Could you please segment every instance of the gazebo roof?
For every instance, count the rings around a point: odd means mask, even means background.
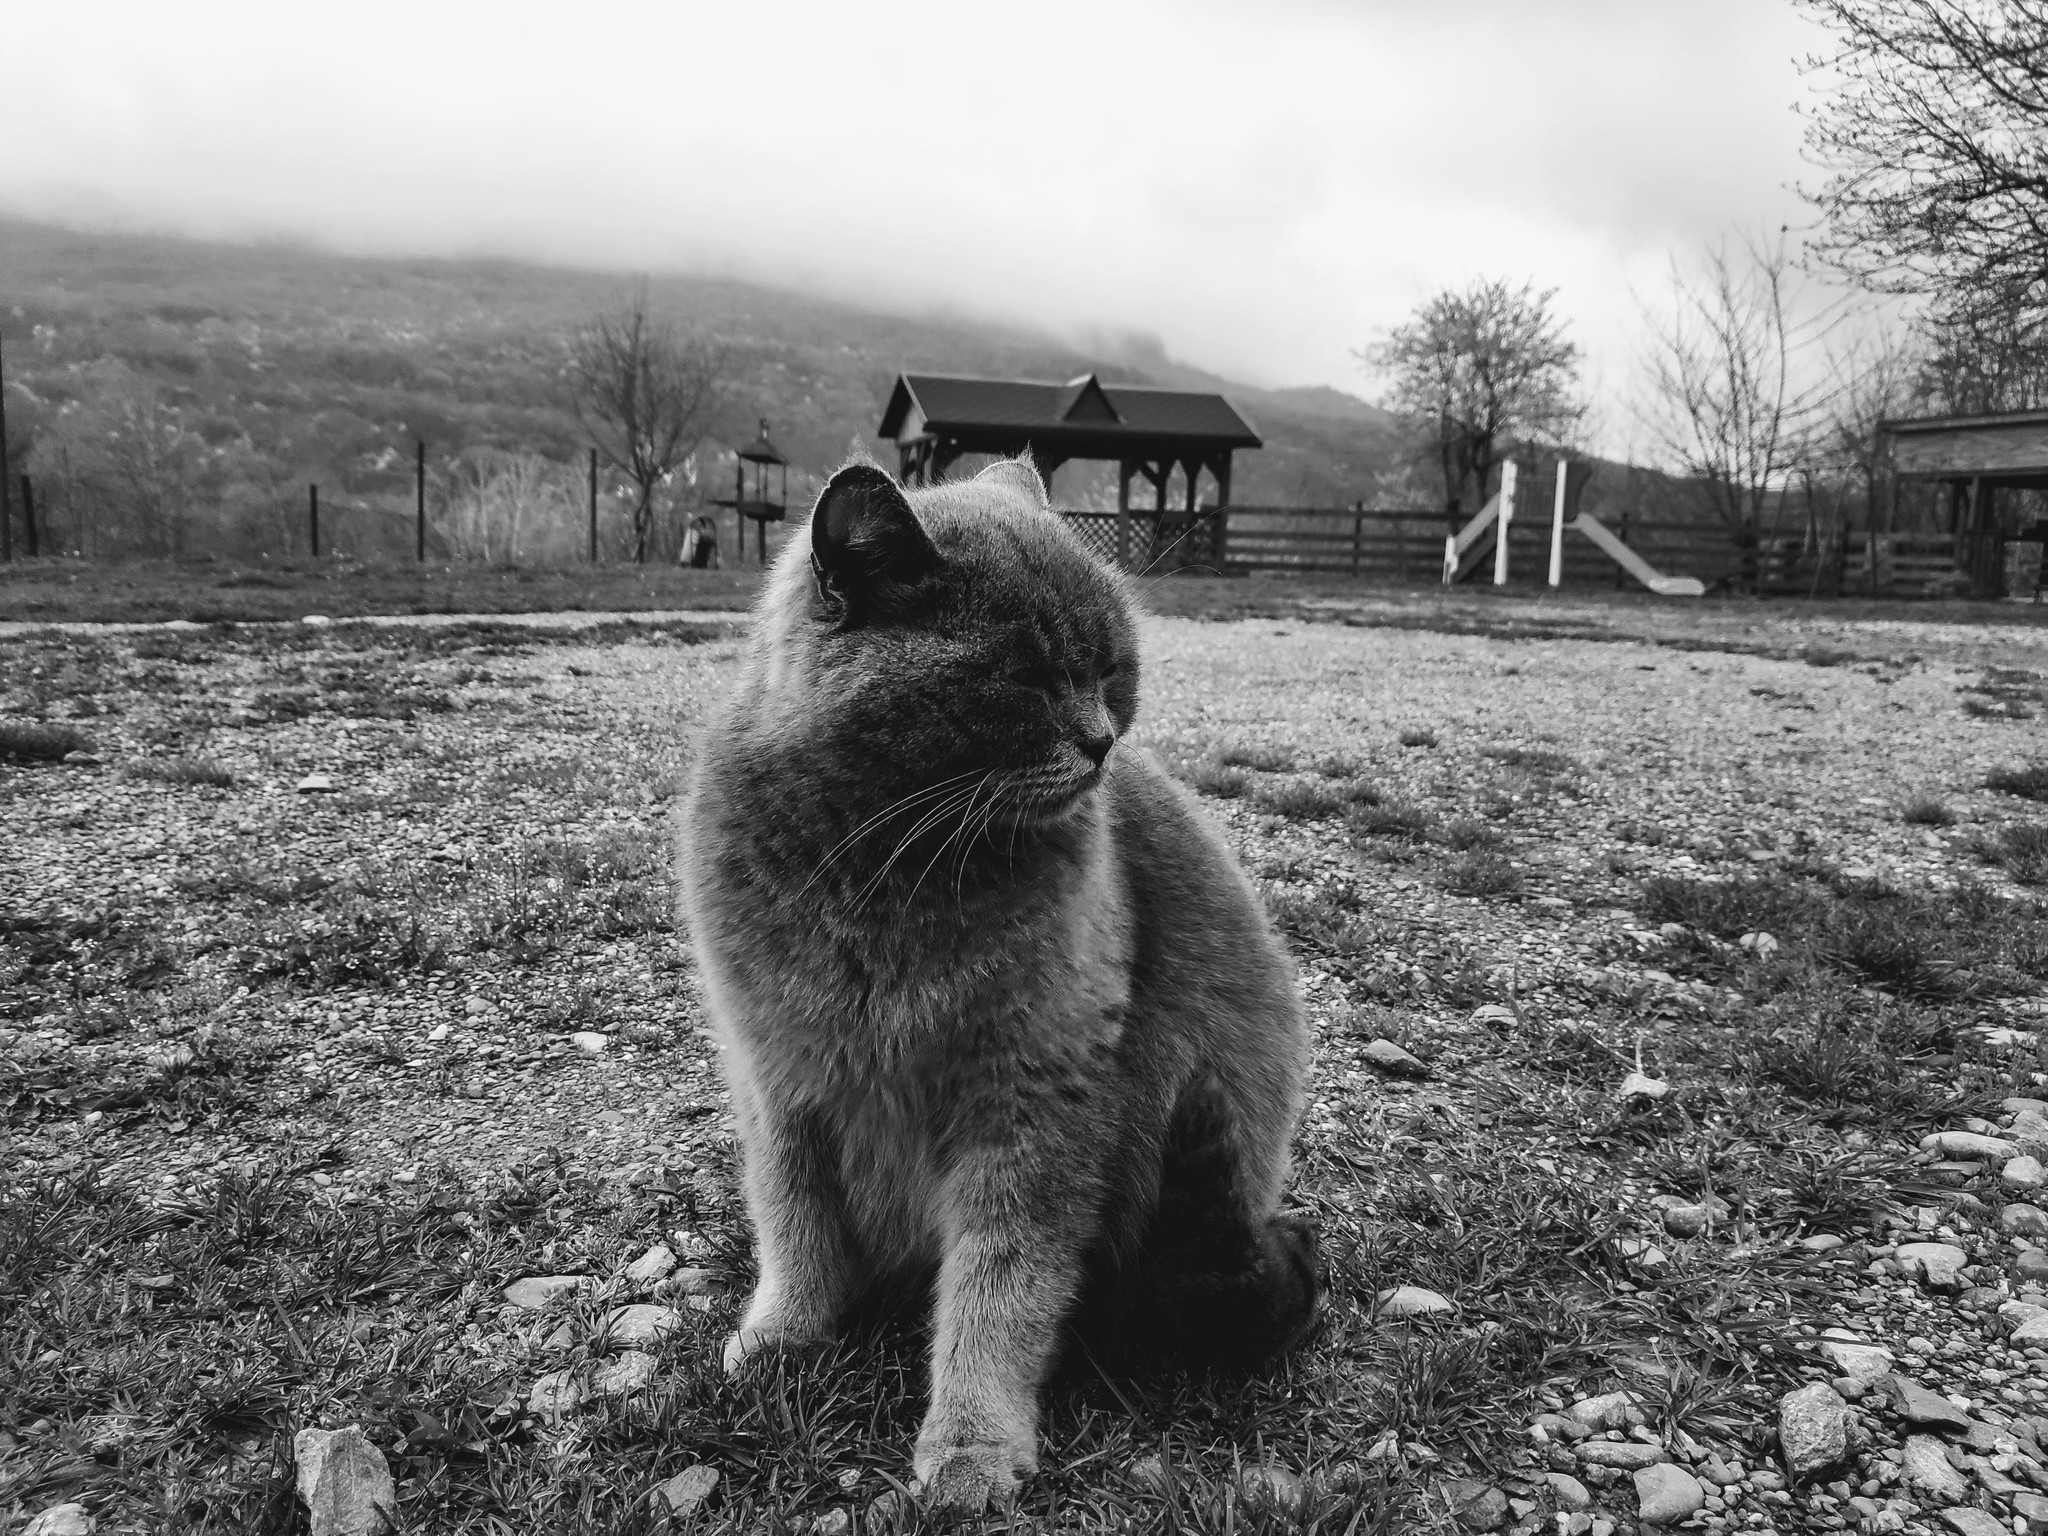
[[[764,464],[787,465],[789,461],[768,436],[768,421],[764,418],[759,421],[759,435],[753,442],[737,451],[740,459]]]
[[[1150,445],[1195,451],[1261,447],[1263,442],[1251,424],[1219,393],[1104,384],[1092,373],[1064,383],[905,373],[898,376],[879,427],[881,437],[900,441],[932,432],[971,443],[1013,440],[1066,448],[1071,457],[1116,457],[1122,449]]]

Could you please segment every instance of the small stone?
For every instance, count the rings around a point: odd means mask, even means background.
[[[1743,934],[1738,940],[1738,946],[1752,953],[1761,959],[1768,959],[1780,949],[1780,942],[1768,931],[1756,931]]]
[[[1428,1077],[1428,1067],[1411,1054],[1391,1041],[1377,1039],[1366,1045],[1361,1054],[1368,1065],[1390,1075],[1414,1078]]]
[[[465,1011],[470,1018],[477,1018],[486,1015],[491,1011],[491,1005],[487,1000],[481,997],[471,997],[466,1000]]]
[[[2019,1281],[2035,1283],[2048,1282],[2048,1253],[2040,1250],[2030,1250],[2019,1253],[2014,1264],[2014,1272]]]
[[[1960,1273],[1968,1258],[1962,1249],[1952,1244],[1936,1242],[1916,1242],[1899,1245],[1894,1257],[1905,1273],[1920,1280],[1932,1290],[1960,1291],[1963,1283]]]
[[[1410,1317],[1447,1313],[1456,1309],[1453,1302],[1436,1292],[1419,1286],[1404,1285],[1380,1292],[1377,1297],[1377,1314],[1386,1317]]]
[[[1308,1503],[1308,1490],[1302,1479],[1288,1469],[1267,1464],[1244,1468],[1238,1479],[1239,1497],[1248,1508],[1284,1515],[1295,1515]]]
[[[1800,1247],[1806,1251],[1816,1253],[1828,1252],[1844,1246],[1844,1241],[1839,1235],[1827,1233],[1811,1234],[1800,1240]]]
[[[329,774],[313,773],[305,776],[296,783],[297,793],[330,793],[336,791],[337,785]]]
[[[86,767],[87,766],[100,766],[103,760],[97,755],[85,750],[73,750],[64,754],[61,760],[66,765]]]
[[[1701,1472],[1705,1479],[1722,1487],[1730,1487],[1742,1482],[1742,1473],[1730,1466],[1717,1455],[1711,1455],[1702,1463]]]
[[[2006,1098],[2001,1104],[2001,1112],[2016,1117],[2021,1115],[2030,1114],[2048,1119],[2048,1101],[2039,1098],[2015,1096]]]
[[[546,1422],[555,1425],[577,1410],[585,1400],[586,1393],[571,1370],[559,1370],[545,1374],[536,1380],[528,1395],[527,1411]]]
[[[625,1278],[636,1283],[645,1284],[659,1281],[675,1269],[677,1262],[676,1254],[664,1243],[655,1243],[626,1269]]]
[[[659,1364],[653,1355],[639,1350],[630,1350],[598,1369],[593,1380],[593,1389],[597,1395],[609,1397],[625,1396],[644,1389],[654,1382]]]
[[[452,1026],[446,1022],[438,1023],[429,1033],[427,1037],[430,1042],[437,1042],[445,1041],[450,1035]]]
[[[1577,1419],[1558,1413],[1544,1413],[1536,1416],[1531,1424],[1543,1427],[1550,1439],[1563,1438],[1570,1441],[1581,1440],[1596,1432]]]
[[[687,1516],[693,1513],[711,1497],[720,1479],[719,1470],[699,1463],[657,1485],[656,1492],[675,1516]]]
[[[1675,1464],[1666,1462],[1639,1470],[1634,1475],[1641,1518],[1646,1524],[1665,1525],[1683,1520],[1699,1511],[1703,1506],[1705,1494],[1698,1480]]]
[[[1639,1071],[1630,1071],[1622,1080],[1617,1096],[1625,1101],[1638,1098],[1656,1100],[1664,1098],[1670,1091],[1668,1082],[1651,1077]]]
[[[2004,1522],[1981,1510],[1967,1507],[1955,1507],[1942,1511],[1942,1519],[1961,1536],[2011,1536],[2010,1529]]]
[[[1640,1470],[1665,1460],[1667,1455],[1660,1447],[1633,1442],[1594,1441],[1583,1442],[1573,1450],[1581,1464],[1599,1467],[1608,1467],[1626,1471]]]
[[[1545,1479],[1558,1506],[1568,1512],[1582,1511],[1591,1507],[1591,1494],[1579,1480],[1565,1473],[1552,1472],[1545,1474]]]
[[[334,1430],[304,1429],[294,1439],[297,1492],[309,1511],[311,1536],[378,1536],[396,1526],[396,1500],[394,1480],[383,1455],[357,1425]]]
[[[570,1035],[569,1040],[579,1050],[589,1054],[601,1054],[607,1050],[610,1044],[609,1036],[593,1031],[579,1031]]]
[[[49,1507],[33,1518],[23,1530],[22,1536],[91,1536],[96,1529],[96,1522],[83,1504],[71,1502]]]
[[[656,1286],[656,1293],[665,1296],[709,1297],[716,1292],[718,1283],[715,1271],[699,1267],[685,1267],[677,1270]]]
[[[1126,1476],[1135,1485],[1149,1492],[1164,1496],[1169,1492],[1171,1480],[1163,1460],[1158,1454],[1150,1454],[1134,1460],[1126,1469]]]
[[[527,1276],[506,1286],[503,1293],[507,1302],[526,1310],[541,1310],[557,1298],[595,1284],[593,1278],[586,1275]]]
[[[850,1536],[853,1525],[852,1517],[847,1508],[836,1506],[813,1519],[809,1527],[809,1536]]]
[[[2021,1149],[2014,1143],[2002,1138],[1965,1131],[1943,1131],[1922,1138],[1919,1144],[1921,1151],[1933,1151],[1950,1158],[1979,1160],[2000,1163],[2018,1154]]]
[[[1710,1211],[1703,1205],[1673,1205],[1665,1208],[1662,1215],[1662,1223],[1667,1233],[1675,1237],[1690,1238],[1697,1236],[1707,1225]]]
[[[2035,1237],[2048,1236],[2048,1213],[2033,1205],[2017,1202],[2006,1205],[2000,1213],[2000,1227],[2006,1233]]]
[[[2035,1190],[2048,1183],[2048,1174],[2040,1160],[2030,1155],[2023,1155],[2009,1159],[2001,1172],[2001,1178],[2008,1187],[2023,1190]]]
[[[1970,1484],[1950,1463],[1942,1443],[1930,1435],[1913,1435],[1906,1439],[1901,1458],[1902,1479],[1907,1486],[1944,1503],[1955,1503],[1969,1496]]]
[[[1639,1268],[1646,1270],[1662,1269],[1668,1261],[1664,1252],[1646,1239],[1630,1236],[1618,1236],[1613,1239],[1615,1248],[1619,1255]]]
[[[1640,1403],[1633,1393],[1617,1391],[1582,1399],[1567,1410],[1568,1416],[1593,1432],[1627,1429],[1647,1422]]]
[[[1820,1353],[1841,1374],[1863,1383],[1874,1382],[1891,1371],[1895,1363],[1893,1352],[1881,1346],[1844,1340],[1824,1339],[1820,1345]]]
[[[2012,1497],[2011,1506],[2015,1514],[2027,1522],[2030,1536],[2037,1536],[2048,1531],[2048,1498],[2034,1492],[2021,1492]]]
[[[682,1315],[671,1308],[644,1303],[617,1308],[607,1315],[599,1329],[600,1338],[610,1344],[634,1347],[658,1342],[682,1327]]]
[[[1904,1376],[1894,1375],[1886,1382],[1886,1390],[1896,1403],[1900,1417],[1909,1425],[1961,1431],[1967,1430],[1971,1422],[1967,1415],[1944,1398]]]
[[[1795,1477],[1806,1477],[1842,1461],[1848,1452],[1849,1410],[1840,1396],[1827,1383],[1815,1383],[1786,1394],[1779,1402],[1779,1438],[1786,1464]]]
[[[300,623],[306,627],[321,628],[331,626],[333,620],[328,616],[316,613],[309,613],[301,617]]]
[[[1496,1531],[1508,1521],[1509,1507],[1506,1493],[1481,1478],[1447,1480],[1437,1488],[1456,1521],[1464,1529],[1480,1532]]]

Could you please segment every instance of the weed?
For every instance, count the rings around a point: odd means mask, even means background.
[[[1327,779],[1344,780],[1356,780],[1365,772],[1365,765],[1358,759],[1348,754],[1337,753],[1320,756],[1311,766],[1313,772]]]
[[[1936,827],[1951,826],[1955,820],[1954,812],[1940,799],[1931,795],[1919,795],[1908,801],[1901,811],[1901,819],[1909,824]]]
[[[1997,769],[1987,775],[1984,781],[1985,788],[2034,801],[2048,802],[2048,761],[2037,760],[2022,766]]]
[[[1504,855],[1490,851],[1474,851],[1462,855],[1447,866],[1444,873],[1444,888],[1453,894],[1472,897],[1499,897],[1517,894],[1523,889],[1524,877]]]
[[[1438,737],[1431,728],[1405,728],[1398,735],[1399,744],[1405,748],[1435,748],[1438,744]]]
[[[1817,668],[1830,668],[1853,664],[1861,659],[1857,653],[1851,650],[1823,645],[1814,645],[1805,648],[1800,654],[1800,659],[1810,666]]]
[[[57,761],[72,752],[85,750],[90,745],[84,734],[74,727],[34,721],[0,721],[0,760],[31,761]]]
[[[1276,783],[1256,785],[1250,797],[1259,809],[1297,820],[1314,820],[1329,819],[1343,814],[1350,800],[1341,790],[1320,782],[1291,779]]]

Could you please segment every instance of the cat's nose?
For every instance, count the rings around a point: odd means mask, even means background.
[[[1099,768],[1103,763],[1114,744],[1115,737],[1109,733],[1082,737],[1076,743],[1079,749]]]

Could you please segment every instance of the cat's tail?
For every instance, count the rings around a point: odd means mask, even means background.
[[[1093,1354],[1127,1365],[1252,1367],[1286,1349],[1308,1329],[1325,1291],[1325,1278],[1311,1221],[1252,1209],[1237,1148],[1230,1102],[1218,1078],[1209,1072],[1190,1084],[1177,1103],[1164,1141],[1159,1201],[1139,1256],[1106,1282],[1098,1303],[1083,1317],[1082,1338]]]

